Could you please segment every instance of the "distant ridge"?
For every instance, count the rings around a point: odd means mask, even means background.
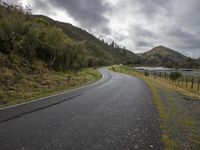
[[[144,53],[138,55],[140,58],[141,56],[142,61],[141,61],[143,65],[148,66],[161,66],[173,68],[183,68],[192,69],[197,68],[195,69],[200,69],[200,63],[199,59],[193,59],[189,57],[187,57],[180,53],[176,51],[166,47],[162,46],[157,46],[151,50]]]
[[[187,59],[187,57],[178,52],[176,52],[176,51],[166,47],[162,46],[157,46],[159,47],[156,47],[149,51],[144,53],[141,55],[140,55],[143,59],[145,64],[158,65],[166,65],[172,63],[176,63],[174,62],[181,61]]]

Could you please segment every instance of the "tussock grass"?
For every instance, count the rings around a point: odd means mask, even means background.
[[[101,75],[97,69],[90,68],[84,69],[77,71],[62,72],[58,72],[47,69],[47,66],[41,61],[35,60],[31,65],[29,64],[19,57],[13,59],[12,63],[5,63],[7,56],[2,56],[1,54],[0,65],[0,107],[4,107],[28,101],[57,93],[72,89],[77,87],[82,86],[90,82],[93,82],[101,78]]]
[[[91,68],[89,69],[84,69],[80,71],[62,73],[64,72],[52,72],[50,71],[42,74],[34,75],[24,75],[19,79],[18,80],[14,77],[9,78],[13,81],[4,81],[8,79],[4,78],[4,80],[0,83],[3,85],[0,89],[0,98],[5,101],[3,101],[0,105],[0,107],[3,107],[21,103],[27,101],[45,96],[51,95],[57,93],[72,89],[95,81],[101,78],[101,76],[97,69],[95,70]],[[5,75],[6,76],[4,73],[3,76]]]

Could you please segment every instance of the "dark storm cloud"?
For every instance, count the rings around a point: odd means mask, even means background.
[[[40,0],[34,2],[36,6],[40,8],[41,9],[46,9],[50,12],[54,10],[49,10],[47,6],[50,4],[54,7],[58,7],[64,10],[72,17],[81,24],[81,26],[88,28],[97,27],[105,25],[110,21],[103,15],[110,10],[110,9],[109,5],[102,0],[45,0]],[[105,28],[104,26],[104,30],[105,32]]]

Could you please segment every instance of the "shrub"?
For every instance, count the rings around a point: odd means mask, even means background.
[[[145,71],[144,74],[145,76],[149,76],[150,75],[149,72]]]
[[[115,69],[116,68],[112,67],[112,70],[115,71]]]
[[[172,81],[175,81],[183,75],[181,73],[176,71],[177,72],[171,72],[169,76]]]

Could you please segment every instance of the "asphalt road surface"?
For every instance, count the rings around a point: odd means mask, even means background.
[[[104,78],[89,86],[43,99],[42,100],[6,109],[0,111],[0,150],[67,150],[129,150],[136,149],[147,150],[154,149],[156,150],[163,149],[163,145],[160,139],[161,133],[159,126],[158,114],[152,100],[151,94],[144,82],[136,78],[126,75],[109,71],[105,68],[99,69],[104,76]]]

